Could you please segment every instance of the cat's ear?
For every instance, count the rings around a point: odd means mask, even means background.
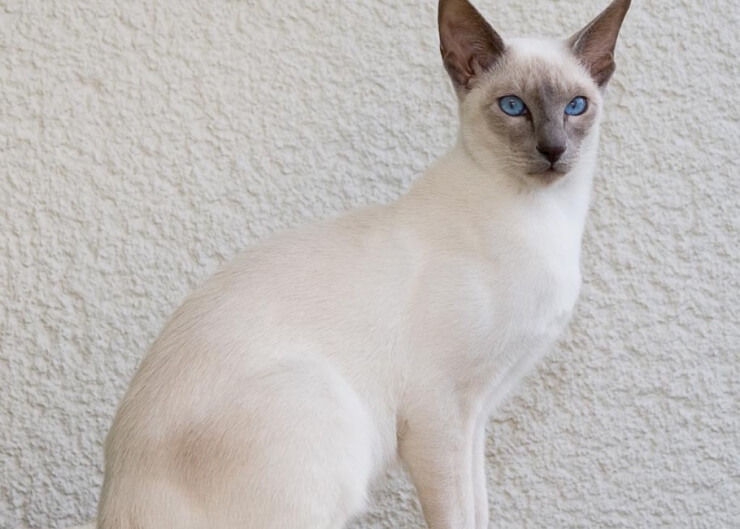
[[[586,67],[595,81],[600,87],[604,87],[609,80],[615,69],[614,53],[617,37],[624,18],[630,6],[631,0],[614,0],[603,12],[581,30],[570,38],[568,42],[573,52]]]
[[[504,42],[474,7],[466,0],[440,0],[438,19],[440,39],[440,49],[445,67],[452,80],[459,95],[471,89],[475,79],[492,66],[505,50]]]

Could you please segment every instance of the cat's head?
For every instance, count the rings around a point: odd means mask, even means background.
[[[594,161],[604,89],[615,69],[614,50],[619,30],[631,0],[614,0],[599,16],[567,40],[521,39],[503,40],[467,0],[439,0],[439,26],[442,57],[460,101],[461,125],[461,140],[466,149],[479,163],[537,185],[552,183],[584,162]]]

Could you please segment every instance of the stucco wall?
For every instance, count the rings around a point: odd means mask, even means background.
[[[361,204],[393,199],[454,140],[456,120],[455,102],[437,52],[435,0],[376,1],[0,0],[0,528],[65,527],[92,517],[101,480],[101,444],[117,404],[139,359],[181,298],[235,252],[274,231]],[[561,344],[492,419],[487,453],[493,528],[740,528],[740,367],[738,251],[740,180],[734,170],[740,150],[738,101],[738,5],[733,0],[636,2],[623,28],[602,136],[601,163],[585,240],[583,292],[573,325]],[[607,0],[479,0],[479,7],[504,34],[569,35],[600,10]],[[394,477],[359,528],[422,528],[415,497],[403,477]]]

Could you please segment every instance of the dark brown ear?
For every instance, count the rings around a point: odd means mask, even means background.
[[[600,87],[604,87],[609,80],[615,69],[614,53],[617,37],[623,20],[630,6],[631,0],[614,0],[605,10],[584,28],[569,39],[568,42],[572,50],[585,66],[595,81]]]
[[[444,64],[459,94],[470,89],[476,77],[491,67],[503,52],[505,47],[502,39],[467,0],[440,0],[438,17],[440,40],[440,49]]]

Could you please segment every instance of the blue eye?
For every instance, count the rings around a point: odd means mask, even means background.
[[[508,115],[513,116],[519,116],[523,115],[527,112],[527,108],[523,101],[519,98],[514,95],[502,97],[499,101],[499,105],[502,111]]]
[[[575,116],[583,114],[587,108],[587,101],[583,96],[578,96],[573,99],[565,108],[565,114]]]

